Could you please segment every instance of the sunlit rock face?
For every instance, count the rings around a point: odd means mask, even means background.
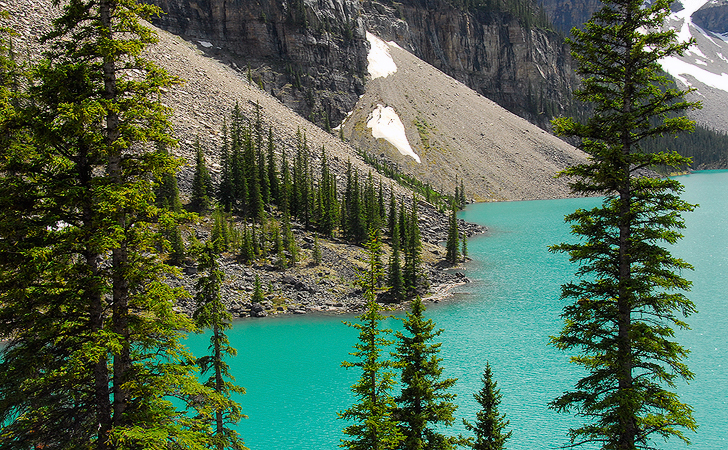
[[[223,59],[228,58],[247,74],[247,64],[252,66],[252,78],[297,112],[322,126],[339,124],[362,93],[366,74],[368,45],[365,32],[369,31],[388,41],[394,41],[420,58],[517,114],[543,126],[547,126],[549,116],[562,111],[569,104],[574,78],[569,56],[562,37],[553,32],[522,27],[516,19],[505,13],[466,11],[454,8],[445,0],[430,1],[406,0],[396,3],[371,1],[335,0],[254,1],[248,0],[150,0],[161,6],[166,14],[154,20],[154,24],[189,39],[211,44],[205,51]]]

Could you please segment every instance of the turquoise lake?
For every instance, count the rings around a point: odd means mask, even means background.
[[[464,433],[460,418],[473,419],[477,406],[471,395],[481,388],[480,376],[488,360],[503,397],[500,411],[507,414],[513,434],[506,447],[512,450],[553,449],[567,443],[567,429],[579,423],[577,418],[548,410],[548,402],[571,387],[580,374],[569,362],[569,356],[548,345],[549,336],[557,334],[563,325],[560,316],[564,302],[559,299],[560,285],[573,278],[574,268],[564,255],[548,253],[547,246],[574,239],[563,219],[565,213],[597,203],[594,198],[481,204],[469,206],[459,217],[488,226],[489,232],[467,242],[472,261],[462,270],[473,282],[459,288],[454,296],[438,304],[428,304],[427,315],[445,330],[441,336],[444,376],[458,378],[453,392],[457,394],[457,423],[448,431],[453,434]],[[228,334],[239,355],[230,362],[237,380],[248,392],[237,399],[249,417],[241,422],[238,428],[250,450],[301,449],[338,449],[344,424],[335,414],[352,404],[350,386],[360,375],[353,369],[341,368],[357,338],[356,330],[341,323],[354,317],[308,315],[239,320]],[[694,283],[689,297],[696,303],[699,313],[687,318],[692,330],[678,332],[677,340],[692,351],[688,363],[696,378],[688,385],[681,383],[677,388],[682,400],[691,405],[699,425],[698,433],[687,433],[693,443],[688,448],[679,440],[653,442],[660,449],[714,450],[727,448],[728,423],[728,249],[728,171],[709,171],[678,177],[686,188],[683,198],[701,207],[686,216],[685,238],[671,250],[695,266],[695,270],[684,275]],[[187,342],[195,353],[202,354],[207,344],[206,336],[192,336]],[[390,319],[388,326],[397,327],[398,321]]]

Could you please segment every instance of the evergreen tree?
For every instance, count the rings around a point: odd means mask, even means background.
[[[175,174],[171,172],[166,172],[162,174],[155,187],[155,194],[156,204],[158,208],[169,210],[176,213],[180,213],[182,209],[177,180]],[[162,147],[158,150],[163,158],[168,157],[168,152],[165,146],[160,146]]]
[[[276,169],[275,158],[275,144],[272,127],[269,127],[267,143],[267,164],[266,164],[268,173],[267,176],[270,194],[270,201],[276,205],[280,205],[281,198],[280,197],[280,182],[278,177],[278,173]]]
[[[354,362],[343,362],[342,366],[347,368],[358,367],[362,372],[359,381],[351,387],[358,403],[339,413],[338,417],[352,423],[344,428],[344,433],[351,439],[342,439],[341,447],[360,450],[379,449],[397,449],[403,439],[393,415],[396,406],[391,393],[395,380],[391,361],[382,357],[383,350],[394,342],[386,337],[392,331],[381,327],[381,323],[384,318],[375,300],[375,291],[381,272],[376,263],[379,243],[372,233],[367,244],[369,258],[368,269],[361,277],[361,282],[365,289],[366,309],[358,318],[360,323],[346,323],[359,331],[359,341],[351,355],[358,360]]]
[[[561,175],[571,177],[571,189],[579,195],[602,196],[601,205],[588,210],[579,209],[566,217],[581,242],[554,246],[552,250],[565,252],[579,265],[578,280],[562,286],[562,297],[575,303],[564,308],[565,325],[560,334],[551,340],[559,349],[581,351],[571,359],[588,372],[574,387],[550,404],[556,411],[574,411],[588,422],[570,431],[571,443],[595,442],[605,449],[653,448],[652,438],[674,436],[687,441],[682,429],[696,430],[690,407],[664,386],[673,387],[676,380],[690,380],[693,375],[683,361],[688,351],[674,340],[672,327],[688,328],[683,318],[696,310],[684,293],[691,285],[679,272],[691,267],[662,246],[677,242],[684,224],[680,214],[694,207],[678,198],[683,186],[676,180],[643,177],[636,171],[649,166],[678,167],[690,161],[674,153],[645,154],[641,143],[655,136],[691,129],[692,123],[680,113],[699,105],[682,100],[685,92],[672,88],[660,73],[659,59],[683,53],[691,43],[678,43],[675,30],[663,27],[665,18],[670,12],[670,1],[660,0],[648,4],[623,0],[607,1],[582,30],[574,29],[570,45],[584,83],[577,98],[594,104],[594,114],[583,124],[566,117],[554,121],[556,134],[581,138],[581,148],[590,156],[586,163],[566,169]]]
[[[420,286],[422,282],[421,277],[422,273],[421,268],[422,258],[421,254],[422,250],[421,238],[418,221],[417,200],[413,196],[412,205],[412,210],[410,216],[406,221],[406,225],[407,229],[405,237],[404,252],[404,266],[403,275],[407,289],[410,294],[414,294]]]
[[[220,156],[221,172],[220,181],[217,192],[217,197],[219,202],[227,213],[231,210],[235,200],[235,196],[233,168],[233,164],[228,132],[227,122],[224,120],[222,128],[222,144]]]
[[[405,299],[406,292],[404,280],[401,268],[400,254],[399,227],[399,223],[395,219],[392,231],[391,248],[392,249],[388,264],[388,281],[390,297],[393,302],[400,303]],[[396,217],[396,207],[391,208],[395,213]]]
[[[195,144],[196,158],[195,170],[192,184],[191,203],[191,207],[194,211],[202,213],[206,212],[211,206],[212,183],[211,176],[207,168],[202,147],[198,139]]]
[[[455,439],[441,434],[435,427],[452,425],[455,419],[453,414],[457,407],[452,403],[456,395],[447,392],[455,383],[457,379],[441,379],[443,369],[440,364],[443,359],[438,357],[441,344],[431,342],[442,333],[442,329],[435,330],[435,323],[430,319],[425,319],[424,314],[425,308],[418,295],[412,302],[411,309],[404,321],[404,329],[407,333],[397,332],[396,336],[398,340],[397,351],[394,355],[401,370],[401,395],[395,400],[398,406],[395,415],[401,423],[400,428],[405,438],[402,448],[409,449],[422,449],[443,450],[455,448]]]
[[[265,300],[265,298],[261,287],[260,280],[259,276],[256,274],[254,285],[254,289],[253,293],[251,297],[251,302],[254,303],[260,303]]]
[[[322,252],[321,248],[320,241],[318,238],[318,236],[314,236],[314,240],[312,256],[313,262],[316,265],[320,265],[322,261]]]
[[[446,260],[452,264],[456,264],[460,257],[459,250],[459,232],[457,219],[455,211],[455,206],[453,205],[449,221],[448,235],[446,245]]]
[[[479,392],[473,395],[475,399],[481,408],[476,414],[476,421],[474,425],[463,418],[463,423],[467,430],[475,433],[475,438],[468,439],[468,446],[476,450],[501,450],[505,449],[505,442],[511,437],[512,431],[505,432],[506,427],[509,425],[509,421],[505,419],[506,415],[499,413],[498,407],[502,399],[502,395],[497,387],[497,383],[492,378],[492,370],[487,362],[482,379],[483,386]]]
[[[239,450],[247,449],[237,432],[231,427],[247,416],[242,414],[240,405],[230,397],[234,394],[245,394],[245,389],[234,384],[234,379],[230,373],[229,366],[225,361],[225,357],[235,357],[238,351],[231,346],[225,331],[231,327],[232,317],[222,302],[221,289],[224,276],[216,259],[218,255],[212,243],[208,242],[203,249],[199,259],[199,268],[206,272],[197,281],[196,306],[193,317],[198,327],[211,330],[209,350],[210,354],[196,359],[203,376],[210,371],[210,376],[204,383],[213,392],[197,407],[202,413],[198,419],[210,423],[212,430],[210,438],[211,449],[223,450],[229,448]]]
[[[18,101],[16,110],[3,109],[0,115],[3,144],[0,148],[0,234],[0,335],[11,337],[0,356],[0,445],[4,448],[128,448],[180,446],[199,447],[207,442],[205,427],[190,427],[190,418],[169,402],[173,396],[186,401],[207,391],[197,380],[179,338],[194,328],[190,320],[172,310],[175,299],[183,294],[164,283],[172,269],[164,264],[157,245],[161,221],[172,213],[156,207],[153,182],[176,170],[177,162],[153,148],[172,145],[166,111],[160,102],[161,91],[175,82],[164,71],[142,57],[145,47],[156,39],[138,20],[159,12],[156,7],[129,1],[75,1],[64,5],[50,33],[44,37],[49,57],[33,67],[34,82],[27,84],[32,101]]]

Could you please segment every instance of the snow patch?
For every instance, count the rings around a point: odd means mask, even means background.
[[[375,110],[369,116],[367,122],[367,127],[372,129],[372,136],[375,138],[383,138],[397,148],[398,151],[403,155],[412,157],[417,163],[421,163],[420,157],[414,152],[410,145],[406,136],[404,125],[395,111],[392,107],[382,105],[378,104]]]
[[[715,88],[728,92],[728,74],[724,73],[718,74],[708,71],[694,65],[690,64],[675,57],[670,57],[660,60],[663,69],[679,80],[687,86],[692,86],[683,75],[690,75],[702,83]]]
[[[381,77],[385,77],[396,72],[397,71],[397,67],[390,54],[388,44],[374,35],[366,31],[366,37],[370,44],[371,48],[367,56],[368,64],[368,71],[372,79]]]
[[[213,46],[213,44],[207,41],[198,41],[198,42],[202,47],[209,48]]]

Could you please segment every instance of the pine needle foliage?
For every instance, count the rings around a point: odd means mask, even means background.
[[[196,285],[196,307],[192,317],[200,329],[211,329],[209,354],[197,359],[202,376],[210,374],[204,384],[212,391],[201,402],[195,401],[195,405],[200,413],[197,418],[210,428],[210,448],[221,450],[227,449],[246,450],[243,441],[235,430],[231,427],[247,416],[242,414],[240,405],[230,397],[234,394],[245,394],[245,389],[235,384],[228,365],[224,358],[236,357],[237,353],[236,349],[232,347],[225,331],[232,327],[232,316],[222,301],[221,291],[224,275],[217,260],[218,254],[213,243],[207,242],[199,257],[199,267],[203,272]]]
[[[551,407],[562,412],[573,412],[586,420],[584,424],[569,431],[571,446],[594,442],[603,449],[628,450],[654,448],[653,439],[674,437],[688,441],[682,430],[696,430],[691,408],[670,391],[678,380],[690,380],[693,376],[684,361],[689,351],[674,340],[674,328],[689,328],[682,318],[695,312],[695,306],[684,294],[692,284],[680,275],[692,266],[671,254],[665,247],[679,240],[684,223],[680,215],[695,208],[679,198],[683,187],[677,180],[641,177],[638,170],[653,166],[679,167],[690,162],[676,153],[646,153],[641,143],[653,137],[692,129],[692,123],[680,113],[700,106],[683,100],[684,92],[669,86],[669,81],[660,75],[659,59],[683,53],[692,42],[678,43],[675,31],[662,27],[671,2],[660,0],[647,4],[632,0],[609,0],[582,29],[574,29],[570,43],[584,85],[576,97],[594,105],[594,113],[584,124],[567,117],[554,120],[556,134],[581,138],[581,148],[590,156],[587,163],[565,169],[560,176],[569,176],[571,189],[577,194],[603,196],[601,205],[588,210],[580,209],[566,216],[580,242],[556,245],[550,250],[568,253],[572,262],[579,264],[578,281],[562,285],[562,298],[575,300],[563,310],[564,329],[551,340],[558,349],[579,351],[571,360],[588,372],[573,388],[552,402]]]
[[[504,443],[512,436],[512,431],[505,432],[506,427],[509,425],[509,421],[505,419],[506,415],[500,413],[498,407],[502,399],[502,395],[497,387],[497,382],[493,380],[491,366],[487,363],[481,379],[483,384],[481,390],[473,395],[475,399],[481,408],[476,414],[476,423],[471,423],[464,419],[463,422],[467,430],[473,432],[476,437],[467,439],[467,446],[475,450],[502,450],[506,448]]]
[[[455,448],[456,438],[446,436],[440,432],[440,427],[453,425],[455,419],[454,414],[457,407],[453,402],[456,396],[448,391],[457,381],[453,378],[442,378],[442,358],[438,357],[441,345],[432,341],[442,333],[443,329],[435,329],[435,323],[424,316],[425,308],[419,296],[414,299],[403,323],[404,332],[396,332],[397,344],[396,351],[393,355],[401,372],[401,394],[396,400],[397,405],[396,416],[400,423],[400,429],[405,438],[402,449],[432,449],[445,450]]]
[[[369,258],[368,269],[360,278],[365,290],[366,310],[358,317],[359,323],[344,322],[359,331],[359,341],[354,345],[355,351],[350,353],[356,360],[352,362],[343,362],[342,366],[348,368],[360,368],[362,377],[351,387],[357,402],[344,411],[337,414],[339,418],[352,423],[344,428],[343,433],[351,438],[343,439],[340,447],[355,450],[374,450],[397,449],[404,438],[393,415],[396,405],[391,392],[396,382],[392,361],[383,356],[385,349],[394,343],[387,336],[393,331],[380,326],[385,318],[375,300],[375,289],[382,274],[378,257],[380,244],[372,231],[367,246]]]

